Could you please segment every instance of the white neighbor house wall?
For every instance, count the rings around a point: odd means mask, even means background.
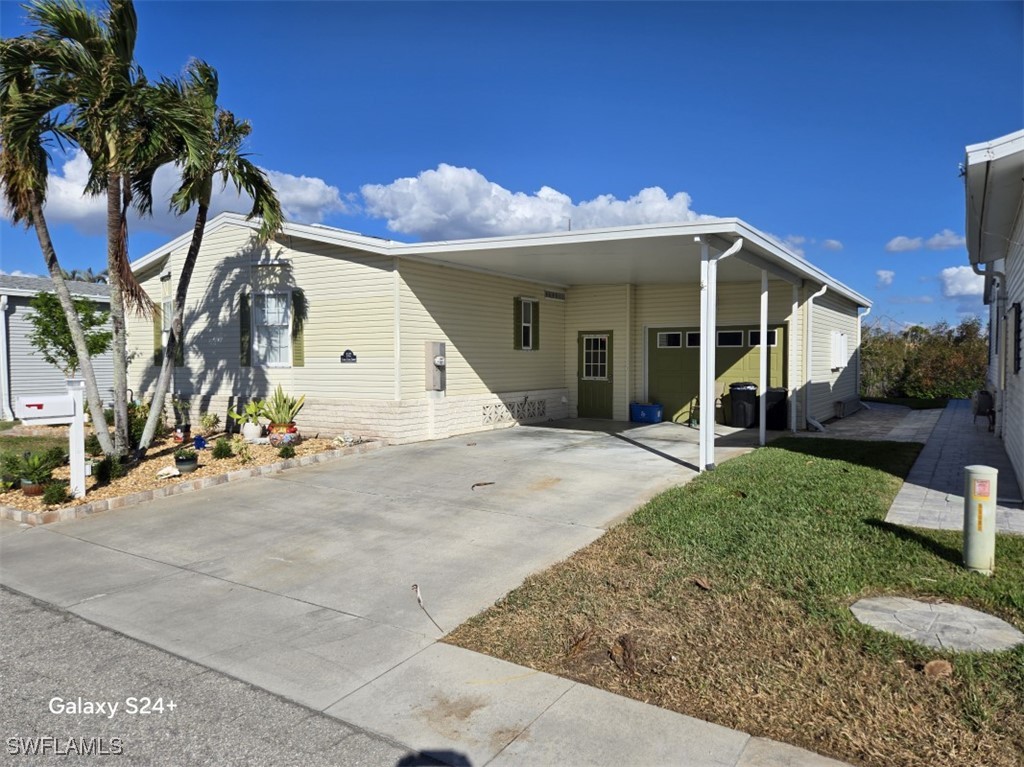
[[[1024,306],[1024,197],[1018,210],[1006,257],[1003,263],[1007,284],[1006,311],[1000,324],[1002,329],[1004,357],[1003,363],[1005,367],[1002,409],[1002,435],[1007,453],[1015,470],[1020,488],[1024,486],[1024,371],[1014,373],[1014,329],[1012,325],[1012,306],[1017,302]]]

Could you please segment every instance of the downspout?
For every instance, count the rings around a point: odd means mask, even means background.
[[[829,286],[823,285],[820,290],[810,296],[807,303],[806,339],[804,349],[805,388],[804,393],[804,412],[806,425],[818,431],[825,432],[825,427],[810,415],[810,393],[813,380],[813,372],[812,368],[813,360],[812,350],[813,344],[813,309],[814,299],[822,297],[826,292]]]
[[[986,262],[984,271],[980,269],[980,265],[972,261],[971,268],[974,273],[985,278],[986,285],[990,284],[991,279],[996,278],[998,287],[991,299],[994,303],[994,312],[998,320],[997,326],[1000,330],[997,337],[989,339],[989,348],[994,350],[997,360],[998,369],[996,379],[990,381],[991,365],[986,376],[986,386],[990,386],[994,389],[993,393],[995,402],[996,418],[995,436],[1002,437],[1002,424],[1004,368],[1005,363],[1002,340],[1006,319],[1004,311],[1006,294],[1005,285],[1005,273],[991,268],[992,262]],[[993,331],[991,319],[993,312],[990,308],[989,315],[989,333]]]
[[[9,355],[7,341],[8,334],[7,327],[8,296],[3,294],[0,298],[0,387],[2,387],[2,398],[0,398],[0,418],[7,420],[13,420],[13,400],[11,399],[10,384]]]

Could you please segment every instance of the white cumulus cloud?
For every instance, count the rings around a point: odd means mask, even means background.
[[[97,235],[106,231],[106,196],[86,196],[83,192],[91,165],[85,153],[75,149],[61,165],[50,172],[45,211],[49,225],[69,224],[83,234]],[[339,190],[321,179],[266,170],[268,177],[275,188],[287,220],[318,224],[328,213],[348,211],[349,207],[342,199]],[[132,213],[133,228],[175,235],[192,228],[191,214],[179,218],[169,211],[169,199],[180,183],[180,175],[176,166],[166,165],[156,171],[153,181],[153,215],[141,218]],[[248,195],[238,194],[230,183],[223,189],[216,180],[210,208],[210,218],[224,211],[249,212],[252,202]],[[9,221],[11,213],[5,209],[2,216]]]
[[[456,239],[534,233],[656,223],[681,222],[714,219],[691,210],[691,197],[682,191],[669,197],[661,187],[647,187],[624,201],[608,194],[576,203],[567,195],[545,185],[535,193],[513,192],[489,180],[477,170],[442,163],[435,169],[424,170],[415,177],[399,178],[389,184],[367,184],[361,187],[366,213],[386,219],[389,230],[418,236],[426,240]]]
[[[877,270],[875,274],[877,278],[877,288],[884,288],[892,285],[895,276],[895,272],[891,270]]]
[[[890,252],[905,252],[918,250],[925,247],[931,250],[945,250],[964,246],[966,241],[964,237],[947,228],[929,237],[926,241],[923,237],[896,236],[886,244],[885,249]]]
[[[834,239],[827,239],[822,242],[822,246],[827,250],[834,251],[839,251],[843,249],[843,245],[841,241]]]
[[[806,237],[799,235],[789,235],[782,237],[766,231],[767,236],[797,255],[802,257],[806,254],[803,245],[808,241]]]
[[[19,277],[34,277],[41,276],[31,273],[25,272],[21,270],[16,269],[10,272],[0,269],[0,275],[6,276]]]
[[[943,294],[946,298],[983,296],[984,278],[974,273],[969,266],[957,266],[943,269],[940,274]]]
[[[889,252],[906,252],[920,249],[923,245],[923,241],[921,237],[910,238],[902,235],[890,240],[885,246],[885,250]]]
[[[966,242],[966,238],[955,233],[949,229],[943,229],[942,231],[934,235],[927,240],[926,245],[929,249],[936,250],[942,250],[955,248],[964,246]]]

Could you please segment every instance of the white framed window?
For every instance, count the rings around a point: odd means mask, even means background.
[[[846,368],[849,362],[848,341],[847,335],[839,331],[832,331],[831,338],[831,369],[836,370]]]
[[[751,347],[755,347],[760,346],[760,330],[750,330],[748,333],[748,345]],[[770,347],[777,347],[777,335],[776,330],[767,330],[767,345]]]
[[[608,335],[601,335],[584,335],[583,340],[584,347],[583,352],[583,380],[608,380]]]
[[[254,295],[254,318],[255,356],[258,363],[273,367],[288,367],[291,363],[291,347],[290,324],[291,315],[290,294],[286,292],[280,293],[259,293]]]
[[[682,348],[683,342],[682,333],[677,331],[657,332],[657,348]]]
[[[536,301],[532,300],[524,299],[521,302],[521,349],[526,350],[532,350],[534,346],[535,321]]]
[[[701,335],[699,331],[690,331],[686,333],[686,344],[687,348],[699,348],[701,343]]]
[[[742,330],[733,331],[732,330],[724,331],[717,331],[717,347],[743,347],[744,334]]]

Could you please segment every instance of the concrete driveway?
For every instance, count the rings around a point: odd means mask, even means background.
[[[479,764],[493,758],[574,685],[549,675],[517,673],[518,667],[434,642],[442,635],[418,604],[410,585],[418,583],[429,613],[445,632],[487,607],[532,574],[582,548],[658,490],[691,479],[697,451],[695,430],[671,424],[641,427],[575,421],[568,426],[523,427],[383,450],[241,483],[233,483],[77,520],[0,535],[0,583],[166,650],[421,749],[432,744],[455,748]],[[448,689],[467,668],[478,678],[507,678],[465,714]],[[749,738],[702,722],[725,738],[727,757],[714,763],[733,764]],[[744,437],[733,437],[736,446],[719,450],[719,460],[744,450]],[[700,748],[718,742],[702,730]]]

